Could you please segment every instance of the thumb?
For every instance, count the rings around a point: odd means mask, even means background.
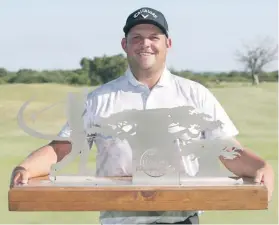
[[[16,175],[12,175],[10,183],[10,188],[14,187],[14,184],[15,186],[20,178],[20,174],[18,172]]]
[[[21,180],[22,184],[27,184],[29,179],[29,175],[27,171],[23,171],[21,174]]]
[[[256,176],[254,180],[256,183],[261,183],[263,179],[263,173],[260,169],[258,172],[257,170]]]

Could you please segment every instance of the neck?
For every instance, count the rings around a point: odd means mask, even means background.
[[[156,85],[160,78],[163,73],[163,72],[165,68],[163,67],[155,71],[147,70],[133,70],[131,67],[131,71],[132,73],[138,81],[145,85],[150,89],[151,89]]]

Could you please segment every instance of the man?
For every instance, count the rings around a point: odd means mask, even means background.
[[[183,105],[192,106],[209,115],[215,120],[219,120],[223,122],[222,134],[233,138],[239,133],[219,103],[207,88],[197,83],[172,74],[166,67],[166,59],[168,51],[172,45],[172,41],[169,35],[167,22],[163,14],[155,9],[147,8],[141,8],[132,13],[127,19],[124,28],[125,37],[121,41],[122,48],[126,52],[129,66],[125,74],[119,78],[101,86],[89,94],[87,105],[87,123],[94,121],[101,116],[107,116],[124,110],[133,109],[142,110],[146,109],[169,108]],[[13,171],[12,184],[26,183],[30,178],[49,174],[51,165],[63,159],[71,150],[71,144],[66,142],[54,141],[49,144],[35,151],[29,156]],[[116,176],[131,175],[132,163],[131,150],[126,142],[118,141],[112,138],[105,138],[99,136],[94,140],[98,152],[96,160],[98,176]],[[193,224],[199,222],[199,212],[101,212],[101,224],[133,224],[172,223]],[[251,152],[245,149],[237,159],[229,160],[220,157],[221,162],[236,175],[253,177],[256,182],[264,182],[268,189],[270,200],[273,189],[273,170],[269,164]],[[70,136],[70,128],[66,125],[60,133],[61,136]],[[205,133],[203,138],[209,138],[209,134]]]

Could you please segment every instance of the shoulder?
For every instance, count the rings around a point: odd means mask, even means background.
[[[236,136],[239,132],[224,109],[220,103],[214,95],[213,92],[203,85],[195,81],[184,78],[179,76],[173,75],[173,78],[177,87],[184,96],[188,100],[194,104],[194,105],[200,112],[210,116],[213,120],[218,121],[218,120],[223,123],[223,127],[221,131],[223,136]],[[211,134],[207,133],[206,134],[207,137],[210,137]]]
[[[197,90],[203,90],[208,89],[205,86],[195,81],[191,80],[187,78],[182,77],[175,74],[172,74],[174,81],[183,88],[189,88]]]
[[[87,99],[90,100],[91,100],[100,96],[107,95],[108,95],[113,92],[117,91],[117,89],[118,89],[126,84],[126,82],[125,75],[123,75],[119,77],[106,83],[101,85],[97,87],[88,94]]]
[[[172,74],[173,79],[177,89],[188,99],[190,98],[191,99],[196,103],[201,106],[203,101],[207,98],[211,98],[214,97],[211,91],[206,87],[198,82],[191,80],[187,78],[182,77],[175,74]]]

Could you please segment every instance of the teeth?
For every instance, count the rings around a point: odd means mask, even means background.
[[[151,55],[151,53],[140,53],[140,55],[145,55],[143,56]]]

